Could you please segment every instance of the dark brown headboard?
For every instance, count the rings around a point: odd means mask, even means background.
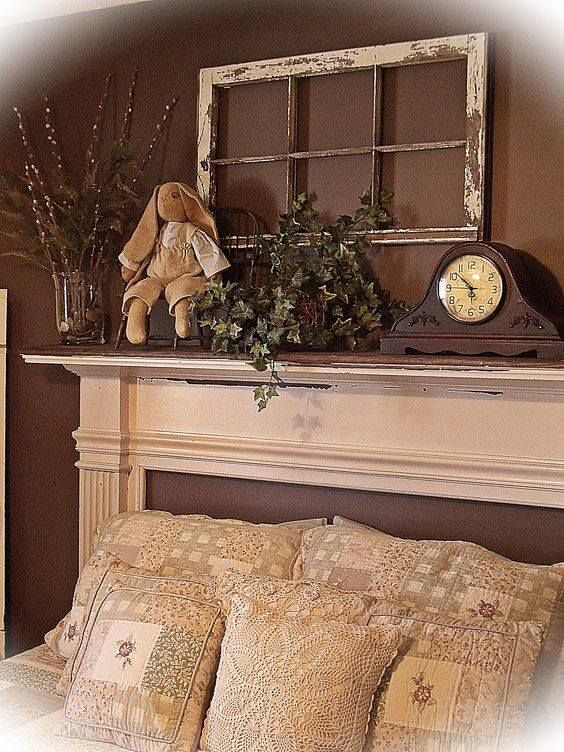
[[[548,564],[564,560],[564,510],[530,506],[393,494],[202,475],[149,471],[147,475],[147,508],[165,510],[176,514],[204,513],[214,517],[231,517],[257,522],[280,522],[299,518],[345,516],[375,527],[392,535],[418,539],[455,539],[472,541],[517,561]]]

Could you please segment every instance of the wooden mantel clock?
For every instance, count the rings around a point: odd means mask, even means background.
[[[521,356],[545,358],[560,358],[564,356],[564,342],[561,328],[556,316],[539,309],[539,291],[534,288],[520,251],[499,243],[465,242],[452,247],[441,259],[436,268],[424,299],[395,323],[390,333],[381,339],[381,352],[392,354],[438,354]]]

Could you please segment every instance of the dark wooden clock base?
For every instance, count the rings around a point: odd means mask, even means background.
[[[564,343],[560,340],[548,339],[544,341],[538,338],[500,339],[496,341],[491,338],[486,342],[480,337],[474,339],[470,337],[456,338],[449,337],[442,339],[436,335],[427,339],[419,334],[416,343],[413,337],[391,336],[389,335],[381,340],[381,352],[386,354],[407,355],[427,354],[432,355],[458,355],[462,353],[472,356],[497,356],[551,359],[557,360],[564,358]]]

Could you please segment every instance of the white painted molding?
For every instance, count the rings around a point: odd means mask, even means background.
[[[564,394],[564,368],[552,367],[537,368],[514,366],[437,365],[394,363],[392,359],[388,363],[363,364],[360,360],[313,366],[280,360],[276,366],[280,376],[288,385],[311,386],[365,385],[386,387],[403,387],[407,386],[448,388],[489,392],[504,389],[542,394]],[[191,380],[206,383],[262,383],[265,379],[247,361],[230,358],[202,358],[158,357],[151,355],[56,355],[22,354],[27,363],[62,365],[68,370],[80,376],[155,378]]]
[[[277,364],[281,377],[291,386],[262,413],[257,414],[249,384],[261,382],[261,376],[246,361],[237,359],[116,354],[83,355],[66,353],[23,356],[28,363],[60,364],[81,377],[80,426],[74,433],[80,455],[80,564],[86,560],[95,526],[106,517],[119,511],[145,509],[147,471],[162,471],[235,477],[290,483],[564,508],[564,369],[554,365],[538,366],[415,365],[391,359],[372,363],[357,361],[310,366],[288,361]]]
[[[145,471],[150,470],[226,476],[334,487],[461,498],[549,506],[563,506],[564,488],[564,460],[542,460],[524,457],[512,458],[425,451],[364,448],[357,445],[321,444],[270,440],[233,436],[209,436],[160,432],[136,433],[130,448],[131,455],[135,457],[135,467],[143,471],[136,481],[139,490],[134,496],[136,509],[144,508]],[[542,486],[542,495],[536,493]],[[475,472],[478,464],[481,472]]]
[[[121,506],[120,501],[123,496],[124,489],[120,488],[121,484],[125,487],[127,480],[122,473],[99,469],[84,467],[81,463],[77,463],[79,470],[79,559],[81,567],[87,561],[91,554],[91,542],[96,528],[101,521],[124,510]]]
[[[151,1],[152,0],[47,0],[24,0],[24,2],[5,3],[0,10],[0,27],[58,17],[97,10],[103,10],[119,6]]]

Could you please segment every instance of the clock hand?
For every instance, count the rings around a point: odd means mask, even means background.
[[[478,288],[472,286],[459,272],[458,275],[463,282],[469,290],[473,290]]]

